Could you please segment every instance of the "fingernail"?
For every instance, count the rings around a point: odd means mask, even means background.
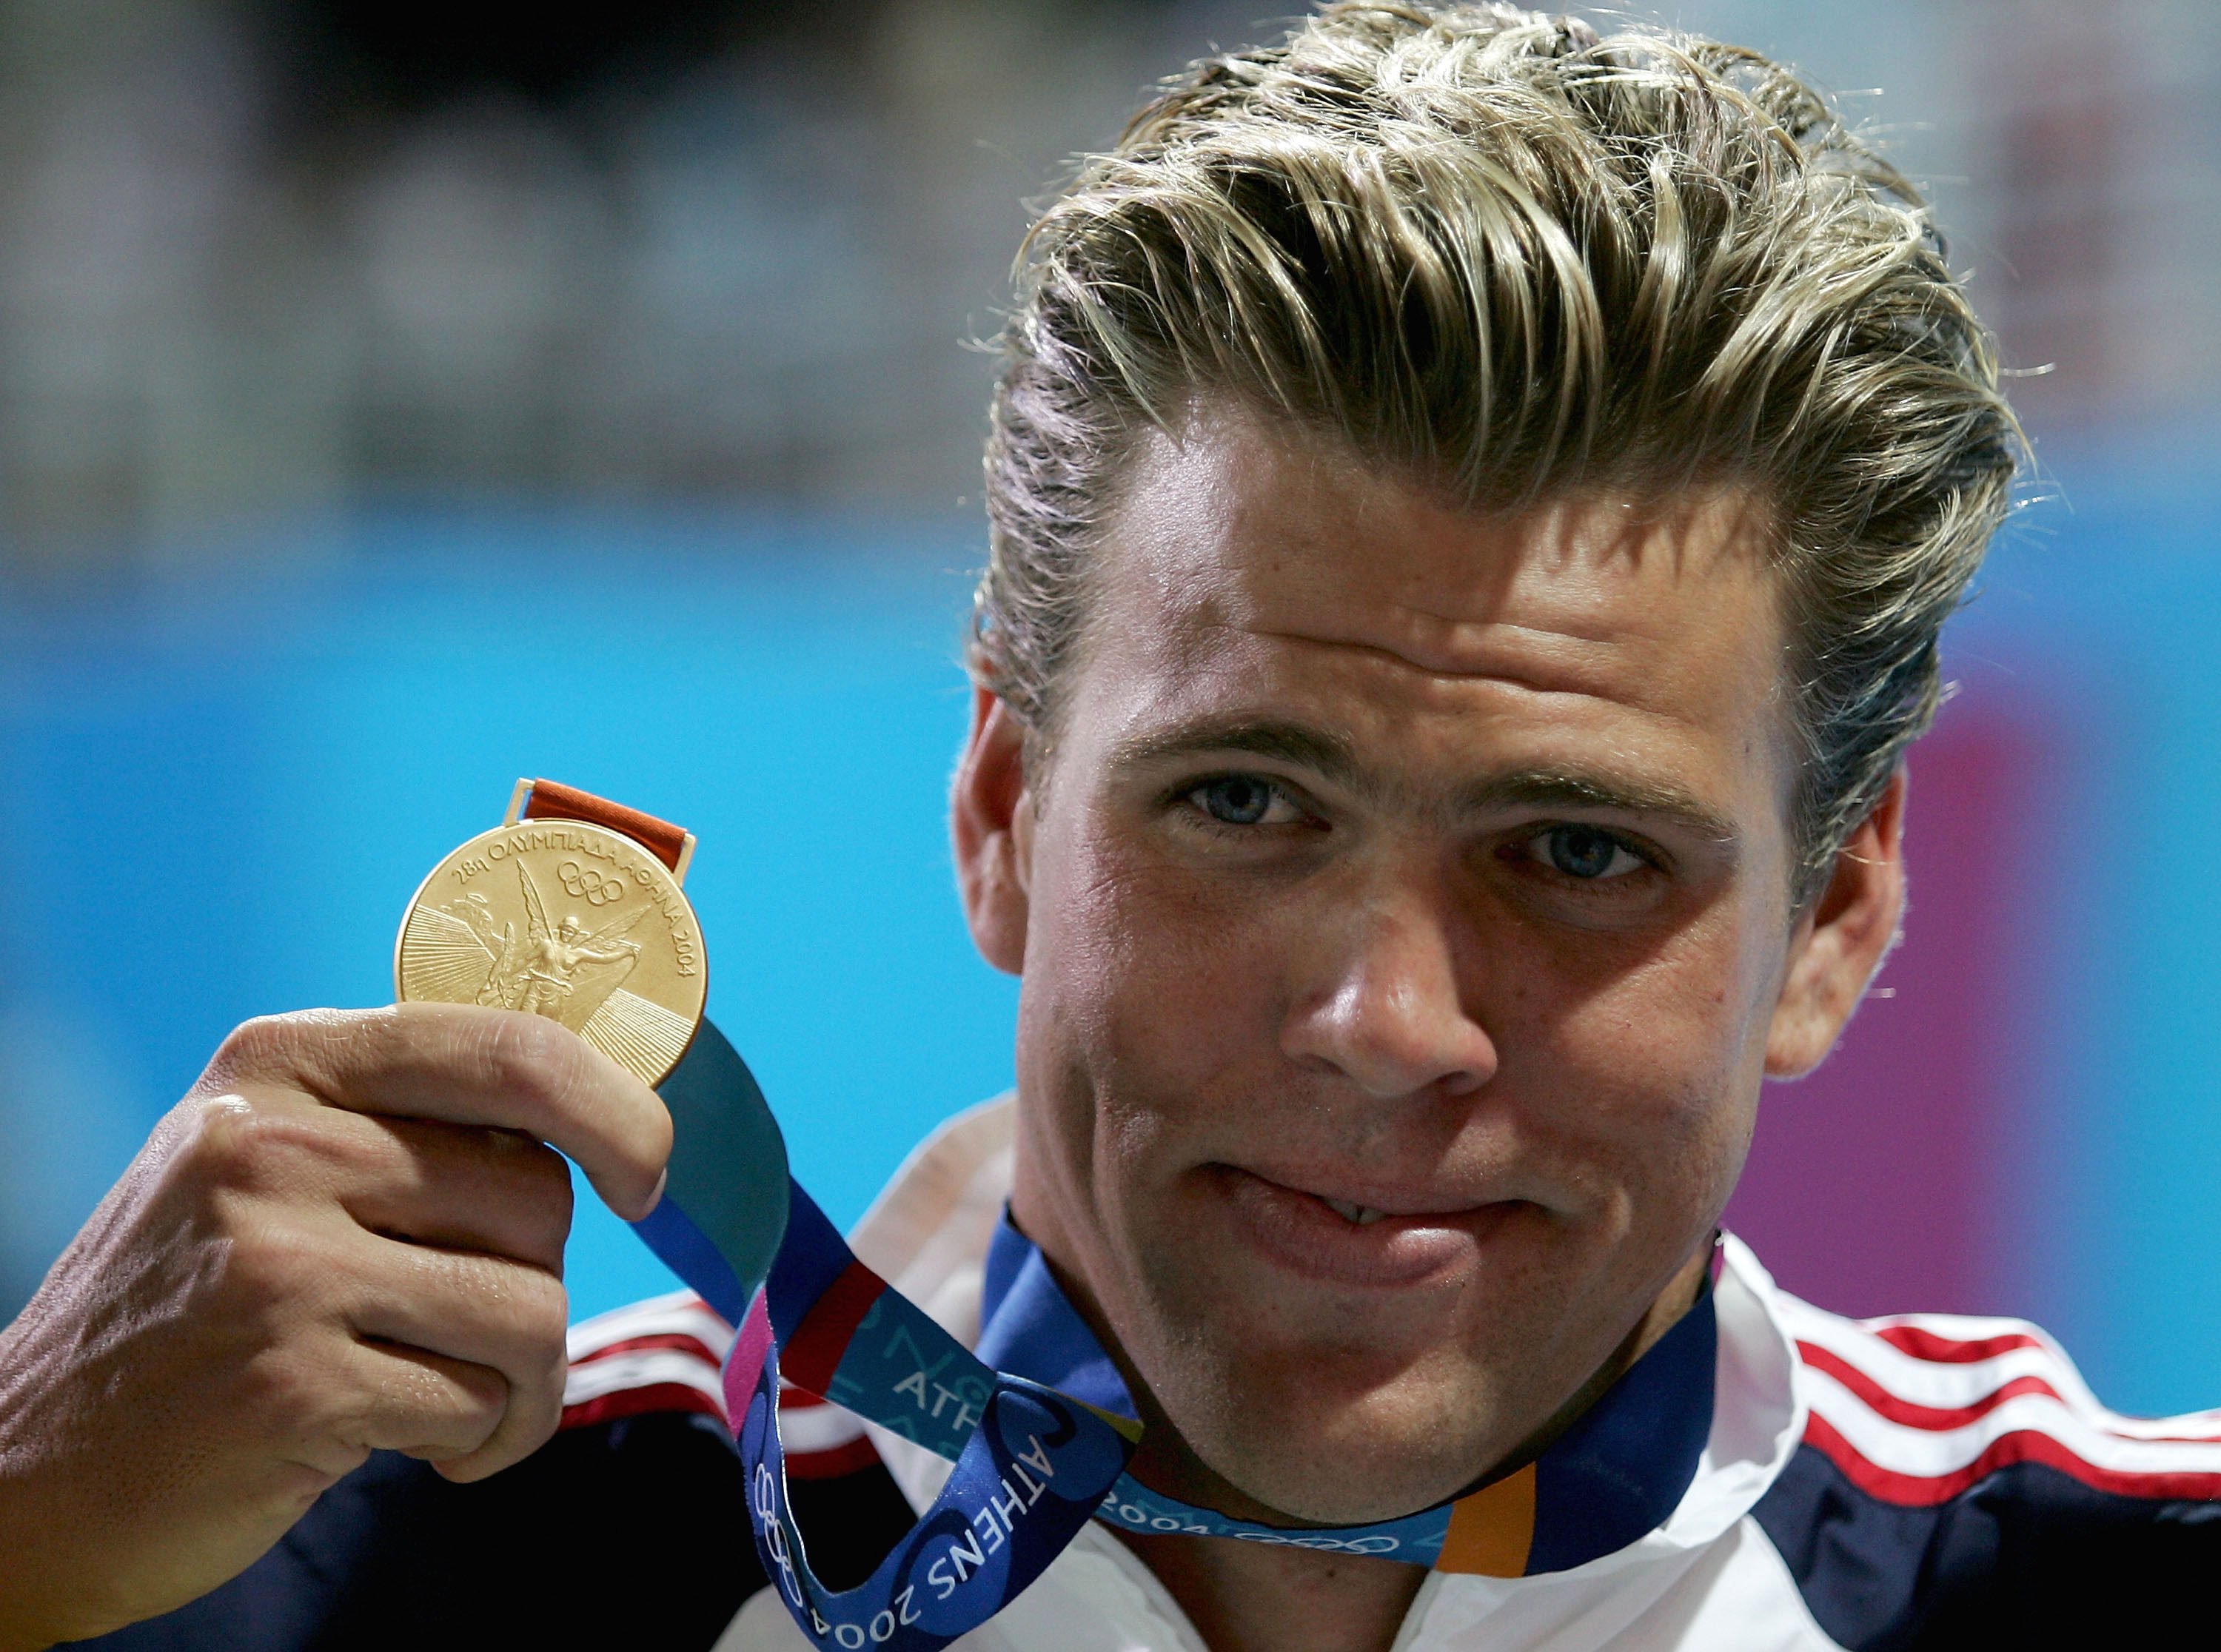
[[[658,1180],[640,1216],[635,1219],[643,1219],[654,1210],[662,1200],[667,1185],[668,1173],[667,1167],[659,1174]]]

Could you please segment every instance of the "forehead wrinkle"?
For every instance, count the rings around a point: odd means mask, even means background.
[[[1489,633],[1505,633],[1515,639],[1533,639],[1544,645],[1555,640],[1610,645],[1631,635],[1628,626],[1598,623],[1592,627],[1583,627],[1570,615],[1544,626],[1500,617],[1469,619],[1439,614],[1402,602],[1392,606],[1391,616],[1409,616],[1417,622],[1411,627],[1416,635],[1431,633],[1442,640],[1445,657],[1457,654],[1461,643],[1485,646]]]
[[[1389,642],[1356,637],[1330,636],[1300,631],[1259,627],[1248,628],[1248,633],[1267,639],[1355,652],[1434,679],[1465,683],[1498,683],[1542,694],[1567,693],[1610,700],[1617,698],[1607,690],[1581,681],[1555,682],[1518,669],[1511,661],[1470,662],[1451,658],[1447,651],[1441,657],[1429,657]],[[1486,629],[1511,631],[1537,638],[1558,637],[1563,633],[1491,621]],[[1577,643],[1605,642],[1609,639],[1575,637]]]
[[[1740,564],[1763,579],[1767,513],[1762,501],[1730,489],[1642,509],[1617,499],[1561,500],[1530,514],[1523,548],[1513,554],[1476,553],[1469,544],[1430,543],[1401,585],[1366,596],[1347,583],[1356,570],[1342,548],[1353,533],[1335,531],[1304,511],[1290,521],[1284,492],[1266,502],[1248,501],[1237,522],[1193,538],[1192,514],[1136,508],[1142,500],[1126,500],[1136,556],[1114,559],[1123,579],[1160,614],[1159,646],[1199,662],[1213,634],[1230,631],[1298,643],[1364,649],[1431,675],[1492,679],[1542,692],[1573,690],[1630,703],[1656,701],[1657,677],[1628,653],[1670,640],[1580,570],[1620,586],[1618,572],[1656,566],[1672,586],[1705,571]],[[1348,477],[1352,483],[1357,529],[1383,513],[1406,529],[1408,484],[1361,469]],[[1516,520],[1480,521],[1437,502],[1429,504],[1419,539],[1440,542],[1442,525],[1520,533]],[[1290,608],[1318,607],[1340,609],[1334,635],[1305,630]],[[1316,483],[1320,455],[1302,446],[1268,457]],[[1187,483],[1225,481],[1216,464],[1201,478],[1183,464],[1173,473]],[[1438,578],[1453,564],[1459,577],[1452,592]]]
[[[1656,688],[1669,679],[1656,672],[1631,671],[1624,653],[1610,644],[1576,639],[1573,651],[1534,650],[1527,661],[1501,657],[1486,661],[1449,661],[1419,657],[1388,643],[1300,631],[1243,627],[1245,633],[1266,640],[1345,654],[1422,680],[1428,688],[1446,694],[1469,688],[1500,687],[1542,696],[1565,696],[1690,727],[1701,720],[1668,695],[1643,692],[1645,685]],[[1535,639],[1557,638],[1560,633],[1529,627],[1501,627]]]
[[[1435,545],[1393,587],[1367,592],[1359,565],[1328,549],[1308,523],[1281,534],[1283,545],[1317,564],[1301,589],[1292,592],[1273,579],[1282,564],[1268,545],[1235,545],[1213,595],[1221,614],[1253,632],[1314,641],[1369,645],[1435,674],[1493,676],[1543,687],[1560,667],[1569,682],[1610,695],[1634,663],[1629,655],[1670,641],[1658,624],[1671,590],[1699,580],[1752,581],[1767,588],[1764,607],[1778,612],[1779,595],[1762,554],[1764,513],[1746,500],[1719,496],[1634,522],[1607,521],[1598,533],[1582,532],[1586,512],[1566,502],[1543,510],[1530,536],[1483,554],[1468,545]],[[1332,632],[1305,632],[1287,611],[1291,602],[1336,610]],[[1498,525],[1516,536],[1517,523]]]
[[[1630,674],[1624,652],[1608,643],[1578,646],[1581,660],[1537,660],[1537,665],[1560,665],[1558,671],[1523,672],[1510,662],[1491,662],[1487,668],[1445,669],[1386,645],[1295,629],[1278,630],[1226,614],[1222,599],[1211,597],[1187,605],[1192,619],[1209,614],[1175,651],[1190,685],[1227,673],[1250,687],[1273,676],[1272,658],[1240,656],[1211,663],[1197,645],[1210,635],[1237,637],[1347,658],[1402,680],[1402,694],[1417,695],[1417,708],[1429,714],[1483,714],[1462,697],[1469,692],[1497,690],[1576,703],[1686,732],[1701,730],[1705,720],[1670,694],[1644,693],[1642,683],[1659,684],[1657,672]],[[1338,735],[1329,737],[1334,747],[1298,750],[1297,741],[1235,742],[1236,747],[1306,764],[1370,801],[1389,801],[1403,789],[1385,776],[1362,773],[1355,743]],[[1674,817],[1701,835],[1727,840],[1737,835],[1718,811],[1678,790],[1645,809]],[[1559,633],[1491,621],[1527,638],[1555,639]],[[1260,728],[1277,720],[1268,714],[1246,720]],[[1405,801],[1429,808],[1414,792]],[[1194,720],[1200,725],[1211,714],[1198,710]],[[1300,726],[1316,732],[1322,726],[1305,722]]]

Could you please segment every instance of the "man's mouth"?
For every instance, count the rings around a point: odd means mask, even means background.
[[[1524,1199],[1479,1197],[1434,1188],[1380,1189],[1317,1185],[1329,1179],[1288,1173],[1286,1178],[1223,1164],[1214,1168],[1242,1234],[1277,1266],[1325,1282],[1346,1286],[1399,1287],[1441,1281],[1446,1273],[1473,1261],[1512,1223],[1540,1208]]]
[[[1368,1225],[1381,1219],[1385,1213],[1377,1208],[1320,1195],[1321,1201],[1352,1224],[1361,1226]]]

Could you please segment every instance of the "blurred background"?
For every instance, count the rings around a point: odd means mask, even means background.
[[[759,1068],[808,1183],[847,1222],[931,1122],[1006,1085],[1014,991],[973,958],[959,922],[940,817],[965,705],[955,638],[983,542],[976,482],[992,336],[1026,205],[1117,128],[1147,84],[1197,55],[1275,33],[1286,19],[1233,0],[853,0],[846,5],[652,0],[531,24],[465,0],[0,0],[0,1312],[12,1311],[228,1027],[256,1012],[388,1000],[391,933],[418,877],[452,845],[496,820],[516,775],[546,772],[685,822],[703,841],[691,886],[712,942],[711,1012]],[[2221,9],[2193,0],[1682,0],[1662,16],[1791,59],[1840,94],[1930,189],[2019,384],[2043,471],[1951,642],[1960,694],[1916,764],[1910,936],[1833,1063],[1771,1094],[1734,1221],[1792,1287],[1831,1307],[2025,1313],[2058,1331],[2112,1404],[2160,1412],[2221,1404],[2221,488],[2212,430],[2221,395]],[[571,1269],[581,1314],[670,1284],[629,1233],[585,1200]]]

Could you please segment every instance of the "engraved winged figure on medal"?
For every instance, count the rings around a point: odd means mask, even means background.
[[[704,1012],[706,988],[698,926],[671,862],[612,827],[560,817],[520,823],[513,819],[462,844],[431,870],[413,896],[395,945],[395,994],[400,1001],[474,1005],[533,1014],[559,1023],[652,1085],[671,1072],[689,1045]]]
[[[441,907],[419,907],[411,923],[422,926],[425,954],[416,966],[430,996],[541,1014],[578,1032],[622,984],[640,959],[641,946],[625,936],[651,907],[645,898],[590,931],[576,912],[553,920],[537,882],[522,859],[515,862],[526,920],[522,935],[514,920],[502,920],[485,895],[473,892]]]

